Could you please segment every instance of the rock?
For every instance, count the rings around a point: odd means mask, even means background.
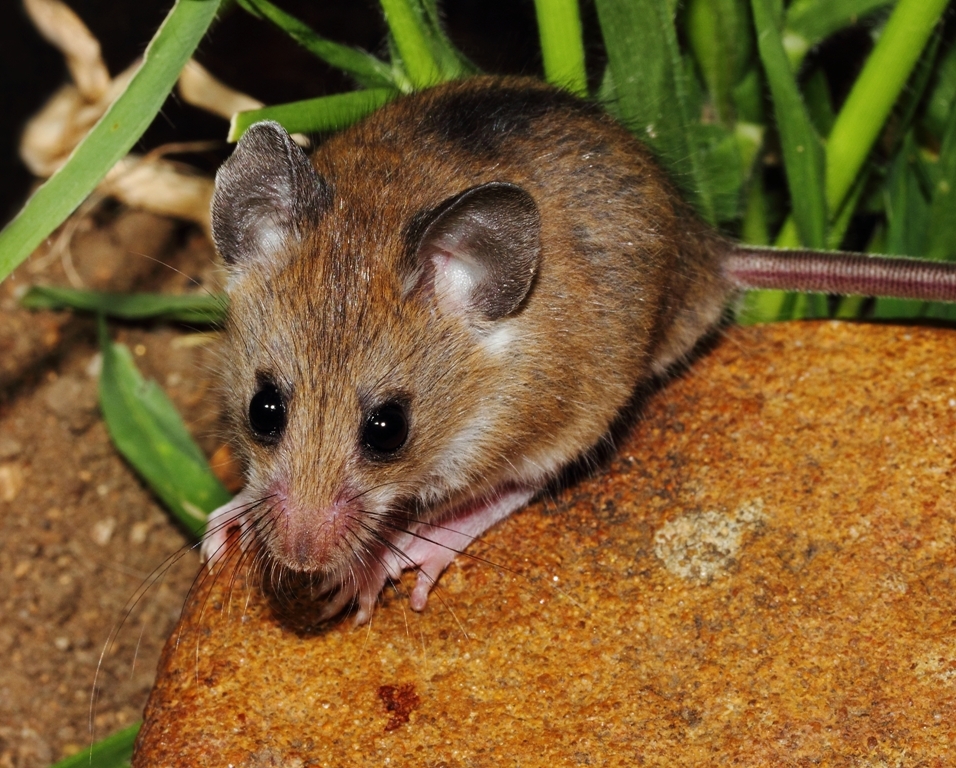
[[[88,379],[75,376],[60,376],[47,387],[44,399],[49,410],[64,422],[73,434],[80,435],[90,428],[99,419],[98,394],[96,387],[91,385]]]
[[[653,396],[630,436],[604,471],[511,517],[478,542],[445,573],[424,614],[410,612],[405,596],[411,580],[386,593],[369,626],[315,624],[318,605],[286,588],[267,599],[248,569],[249,555],[198,581],[180,624],[167,645],[134,758],[134,766],[385,765],[458,766],[493,765],[956,765],[956,437],[956,334],[945,330],[825,323],[731,328],[719,347]]]

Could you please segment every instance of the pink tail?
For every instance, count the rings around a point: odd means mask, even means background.
[[[724,270],[729,280],[741,289],[777,289],[801,292],[815,292],[848,295],[878,296],[933,301],[956,302],[956,263],[842,253],[778,250],[737,246],[725,257]]]

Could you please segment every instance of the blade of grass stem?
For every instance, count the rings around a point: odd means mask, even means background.
[[[156,319],[183,323],[220,324],[224,321],[227,299],[226,295],[207,295],[124,294],[81,290],[52,286],[33,286],[20,300],[20,305],[30,309],[71,309],[96,313],[128,320]]]
[[[431,34],[425,22],[425,16],[421,7],[413,4],[416,0],[380,0],[383,11],[408,77],[414,89],[421,89],[442,82],[441,70],[432,50]]]
[[[923,119],[925,127],[937,138],[941,137],[945,131],[945,127],[952,105],[956,100],[956,46],[950,46],[942,56],[931,74],[932,85]]]
[[[133,362],[132,354],[126,346],[109,341],[105,323],[101,316],[99,335],[103,362],[100,380],[100,407],[110,435],[116,447],[180,523],[197,538],[204,532],[206,514],[229,500],[230,495],[214,476],[203,453],[192,439],[171,401],[155,382],[144,380]]]
[[[535,0],[535,4],[541,49],[546,80],[551,83],[564,88],[580,96],[587,96],[587,81],[582,31],[579,9],[577,0]]]
[[[838,114],[827,143],[826,154],[825,192],[829,211],[840,211],[850,189],[884,124],[944,11],[948,0],[900,0],[891,14],[884,30]],[[754,303],[753,316],[767,320],[774,319],[781,314],[781,294],[777,292],[756,292],[747,298]],[[775,243],[777,247],[794,247],[799,245],[794,217],[790,216],[784,224]]]
[[[802,40],[802,46],[806,51],[832,34],[856,22],[867,15],[892,4],[894,0],[796,0],[787,9],[785,26],[787,36],[799,36]]]
[[[760,56],[764,66],[773,99],[773,106],[781,142],[794,219],[803,245],[812,248],[823,248],[826,241],[827,209],[824,188],[824,150],[814,129],[787,58],[779,30],[776,25],[770,0],[751,0]]]
[[[839,113],[827,143],[826,162],[826,196],[830,210],[837,210],[843,202],[903,88],[948,4],[948,0],[899,0],[888,20],[879,39]]]
[[[143,723],[139,722],[129,726],[94,744],[89,748],[56,763],[50,768],[127,768],[130,764],[136,737]]]
[[[438,64],[443,80],[459,78],[467,74],[474,74],[480,72],[454,45],[442,29],[437,0],[421,0],[433,47],[433,54]]]
[[[925,256],[932,259],[951,260],[956,259],[956,100],[954,100],[944,130],[930,206],[930,228]]]
[[[742,76],[751,57],[753,36],[750,23],[750,10],[748,0],[692,0],[686,5],[684,30],[710,94],[710,100],[719,121],[728,127],[733,127],[735,115],[734,90]]]
[[[347,127],[399,95],[399,91],[388,89],[366,89],[273,106],[237,113],[232,118],[228,135],[228,141],[237,141],[250,126],[262,120],[276,120],[291,133],[316,133],[334,131]]]
[[[636,135],[651,146],[703,218],[715,224],[717,216],[712,191],[707,184],[700,148],[695,145],[692,126],[698,125],[691,97],[686,72],[677,41],[673,9],[667,0],[595,0],[608,58],[608,65],[614,89],[612,112]]]

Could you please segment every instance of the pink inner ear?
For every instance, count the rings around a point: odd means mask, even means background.
[[[475,291],[485,277],[485,269],[475,261],[454,254],[446,250],[440,250],[430,257],[434,266],[434,290],[440,306],[443,311],[450,313],[463,314],[473,309]]]
[[[476,319],[497,320],[514,312],[527,295],[536,274],[540,252],[540,220],[534,200],[521,188],[509,183],[491,182],[467,190],[441,204],[434,212],[434,217],[421,234],[416,253],[418,265],[426,268],[419,275],[430,282],[441,307],[450,312],[467,313]]]

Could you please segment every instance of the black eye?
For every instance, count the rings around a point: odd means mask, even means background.
[[[377,407],[368,414],[365,421],[361,437],[364,447],[377,457],[383,457],[398,451],[406,442],[408,435],[408,419],[405,405],[396,401],[388,401]]]
[[[249,423],[256,439],[268,443],[274,443],[282,436],[286,423],[286,407],[282,395],[277,387],[272,383],[267,381],[261,384],[259,389],[250,401],[248,413]]]

